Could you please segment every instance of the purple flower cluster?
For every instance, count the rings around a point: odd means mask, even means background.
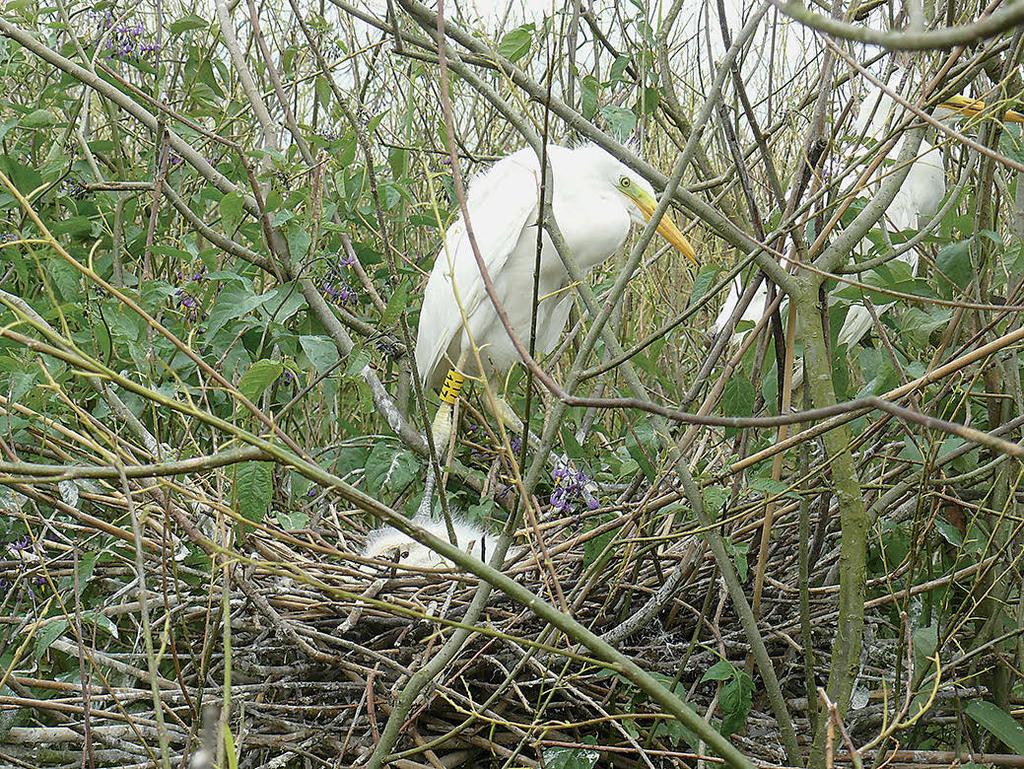
[[[201,322],[206,319],[206,314],[203,309],[201,300],[195,294],[197,285],[204,283],[207,277],[205,265],[201,265],[195,272],[189,273],[179,270],[176,274],[176,281],[180,284],[174,294],[177,307],[182,313],[186,321],[191,324]]]
[[[354,264],[354,259],[343,255],[339,263],[331,268],[325,276],[321,284],[321,290],[324,296],[337,305],[342,306],[352,305],[358,301],[358,295],[349,283],[342,268],[348,269]]]
[[[190,274],[181,270],[177,271],[175,274],[176,281],[179,283],[186,281],[190,283],[199,283],[205,281],[207,276],[207,269],[205,264],[201,264],[199,268],[194,272]]]
[[[104,14],[97,14],[97,23],[98,33],[105,38],[104,49],[108,57],[123,61],[139,61],[155,59],[161,48],[159,43],[145,39],[146,31],[145,26],[140,22],[133,24],[129,24],[123,21],[117,21],[111,11],[107,10]]]
[[[333,282],[326,280],[322,284],[321,289],[324,296],[339,306],[344,306],[353,304],[357,299],[357,293],[345,283]]]
[[[19,562],[18,572],[23,575],[30,567],[28,563],[39,558],[27,558],[28,554],[39,554],[39,545],[26,535],[7,545],[6,549]],[[44,575],[40,574],[35,576],[26,576],[24,583],[28,588],[29,594],[34,595],[34,588],[45,586],[46,582]],[[8,578],[0,578],[0,594],[6,594],[17,583]],[[22,596],[14,595],[15,602]]]
[[[565,464],[560,464],[553,472],[554,489],[550,497],[550,502],[552,509],[563,515],[574,511],[578,502],[584,501],[588,510],[595,510],[599,505],[599,501],[589,490],[591,479],[581,470],[576,470]]]
[[[13,242],[19,239],[18,235],[12,232],[4,232],[0,234],[0,245]]]
[[[178,308],[182,313],[188,323],[193,324],[200,322],[205,319],[206,315],[202,308],[200,300],[183,288],[178,288],[175,292],[175,296]]]

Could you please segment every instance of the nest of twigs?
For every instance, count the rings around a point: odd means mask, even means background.
[[[144,644],[137,572],[126,557],[98,559],[83,588],[107,594],[87,618],[68,605],[68,618],[85,629],[76,641],[63,634],[14,667],[9,701],[21,707],[0,732],[3,755],[14,765],[78,766],[86,746],[94,766],[147,766],[159,756],[158,732],[164,732],[172,765],[201,765],[221,709],[230,648],[231,711],[235,743],[244,766],[345,766],[366,760],[413,674],[428,664],[462,624],[480,584],[476,577],[454,568],[408,569],[401,563],[369,565],[360,556],[366,526],[357,515],[326,506],[306,529],[285,532],[272,526],[242,527],[221,515],[225,510],[189,487],[189,504],[167,492],[162,515],[153,505],[141,516],[152,652]],[[394,751],[403,766],[536,766],[570,755],[588,762],[594,745],[615,765],[674,766],[703,754],[703,745],[665,720],[638,689],[594,661],[582,645],[549,627],[524,607],[495,590],[459,651],[410,704]],[[545,522],[522,532],[504,570],[533,593],[564,610],[670,684],[699,711],[719,720],[716,702],[721,681],[700,679],[721,658],[743,669],[748,648],[702,538],[684,528],[651,533],[628,515],[599,511]],[[795,526],[786,526],[784,509],[761,609],[785,692],[796,699],[804,689],[797,643],[798,604],[783,575],[796,585]],[[20,559],[4,565],[37,610],[82,567],[59,534],[43,532]],[[746,753],[777,765],[784,758],[768,708],[757,695],[736,739]],[[47,700],[27,695],[54,663],[67,668],[75,656],[91,660],[105,675],[88,674],[85,683],[52,681]],[[827,594],[814,622],[820,653],[826,653],[831,636]],[[123,514],[127,500],[110,489],[95,489],[82,495]],[[735,531],[732,546],[751,548],[757,525]],[[243,558],[222,558],[214,545],[227,537]],[[818,568],[823,576],[831,568],[826,531]],[[210,558],[222,564],[224,581],[210,584]],[[162,703],[163,727],[155,720],[154,695]],[[49,638],[45,624],[27,627],[39,637]],[[149,675],[148,659],[157,659],[155,679]],[[226,607],[230,614],[230,633],[222,626]],[[139,633],[125,634],[127,617]],[[122,628],[113,638],[106,623]]]

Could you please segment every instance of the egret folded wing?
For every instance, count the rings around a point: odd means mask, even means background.
[[[464,317],[470,317],[481,302],[490,302],[467,233],[464,220],[461,216],[447,231],[444,245],[438,254],[425,289],[416,346],[417,373],[426,386],[442,373],[437,370],[451,343],[462,330]],[[496,281],[525,228],[536,221],[539,195],[539,166],[534,152],[529,147],[502,159],[472,181],[467,198],[470,222],[481,256],[492,280]]]

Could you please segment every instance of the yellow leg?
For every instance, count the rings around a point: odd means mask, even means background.
[[[447,455],[447,448],[452,434],[454,409],[466,377],[453,367],[448,373],[440,392],[441,403],[436,414],[431,427],[433,440],[435,448],[439,453],[439,458]]]

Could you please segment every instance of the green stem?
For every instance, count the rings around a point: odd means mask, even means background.
[[[842,717],[846,714],[859,666],[863,636],[867,541],[870,522],[863,500],[850,445],[850,434],[846,425],[841,425],[822,436],[839,510],[841,532],[839,573],[840,581],[837,630],[833,644],[827,692]],[[798,321],[805,352],[805,380],[815,407],[836,405],[837,401],[820,316],[817,310],[818,284],[816,280],[808,280],[792,298],[797,303]],[[810,767],[824,767],[824,726],[828,723],[829,713],[825,709],[819,714],[818,725],[809,762]]]

